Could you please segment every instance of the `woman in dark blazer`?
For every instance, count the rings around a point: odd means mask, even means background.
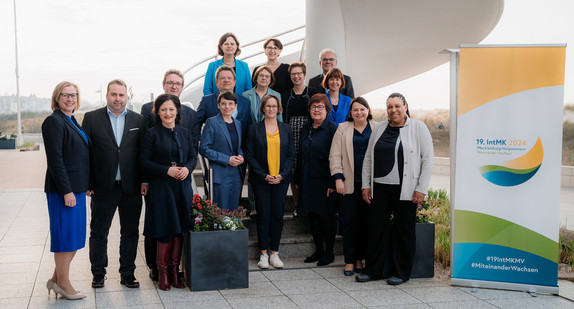
[[[259,111],[265,116],[263,120],[251,126],[246,142],[245,157],[250,165],[249,181],[252,185],[255,197],[255,204],[257,211],[257,232],[259,247],[261,251],[260,260],[258,264],[258,268],[267,268],[271,265],[276,268],[282,268],[283,264],[278,255],[279,245],[283,227],[283,219],[285,200],[295,158],[295,151],[292,131],[288,124],[278,121],[277,116],[283,111],[278,97],[274,95],[267,95],[262,100]],[[268,256],[268,249],[272,251]]]
[[[315,252],[305,260],[306,263],[317,262],[318,266],[328,265],[334,261],[334,254],[333,250],[337,225],[335,204],[333,200],[335,188],[334,179],[330,174],[329,159],[329,153],[332,140],[337,128],[333,122],[327,119],[331,106],[325,94],[315,94],[310,98],[309,107],[311,121],[305,124],[301,131],[300,151],[298,157],[296,175],[296,183],[300,190],[297,212],[303,216],[308,216],[312,235],[315,245]]]
[[[155,115],[157,125],[147,131],[142,142],[140,157],[141,165],[150,183],[145,216],[144,235],[158,240],[156,261],[158,269],[159,288],[163,290],[169,290],[171,285],[177,288],[184,288],[178,277],[178,270],[182,253],[183,232],[187,231],[192,227],[188,212],[193,198],[193,193],[191,187],[191,173],[195,167],[197,160],[197,153],[195,149],[191,132],[180,124],[181,103],[178,97],[170,94],[164,94],[157,97],[153,111]]]
[[[89,187],[90,171],[90,150],[88,138],[73,116],[80,106],[80,99],[78,86],[70,82],[64,81],[56,86],[53,92],[51,106],[53,113],[45,119],[42,125],[42,130],[47,160],[47,171],[45,181],[45,187],[50,221],[51,251],[54,252],[55,268],[52,278],[48,280],[46,285],[49,294],[51,290],[67,299],[78,299],[83,298],[87,296],[77,292],[73,287],[69,279],[69,270],[71,262],[77,251],[85,246],[86,232],[86,193]]]
[[[209,160],[210,167],[213,171],[213,202],[218,204],[221,209],[228,209],[232,211],[238,208],[239,201],[243,182],[243,171],[241,166],[244,162],[242,146],[242,138],[241,123],[232,116],[237,106],[237,96],[231,92],[227,91],[222,93],[218,96],[218,106],[220,114],[212,117],[207,120],[202,133],[199,152],[203,156]]]

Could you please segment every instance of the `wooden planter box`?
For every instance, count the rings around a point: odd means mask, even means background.
[[[201,291],[244,288],[249,288],[248,251],[248,229],[232,231],[229,230],[185,233],[184,238],[182,262],[184,270],[185,281],[191,291]]]
[[[0,149],[15,149],[16,147],[16,140],[14,139],[10,139],[6,140],[4,139],[0,139]]]
[[[434,253],[435,231],[435,223],[417,223],[415,228],[416,236],[416,251],[412,269],[411,278],[432,278],[434,275]]]

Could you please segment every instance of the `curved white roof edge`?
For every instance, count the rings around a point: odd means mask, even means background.
[[[425,72],[449,61],[448,55],[438,53],[447,48],[457,48],[461,44],[475,44],[481,42],[494,28],[501,18],[505,0],[339,0],[311,0],[306,2],[306,59],[308,78],[312,77],[321,72],[318,61],[320,51],[328,46],[337,52],[338,66],[346,75],[352,76],[355,95],[361,95]]]
[[[321,73],[319,62],[319,52],[325,48],[332,48],[337,52],[338,66],[345,74],[351,76],[356,95],[362,95],[425,72],[447,62],[450,57],[438,53],[447,48],[457,48],[461,44],[476,44],[482,41],[494,28],[501,18],[504,6],[504,0],[307,0],[306,5],[306,35],[304,56],[300,57],[299,53],[285,55],[279,60],[289,63],[303,58],[307,66],[307,79]],[[202,96],[202,82],[182,92],[182,100],[198,104]]]

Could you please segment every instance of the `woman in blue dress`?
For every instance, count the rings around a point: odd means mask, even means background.
[[[345,82],[343,73],[338,68],[333,68],[328,71],[323,80],[322,85],[327,90],[326,94],[331,105],[331,110],[327,117],[337,125],[346,121],[348,115],[350,110],[350,104],[353,99],[340,93],[340,90],[345,87]]]
[[[183,237],[182,233],[190,230],[191,224],[188,213],[194,196],[191,187],[191,173],[195,167],[197,160],[197,153],[194,146],[191,131],[181,125],[181,104],[178,97],[170,94],[162,94],[155,100],[153,111],[155,115],[157,125],[148,130],[142,141],[140,157],[141,165],[150,183],[146,211],[144,230],[144,235],[158,240],[156,262],[158,269],[159,286],[161,290],[170,290],[170,285],[179,288],[185,288],[184,284],[178,279],[178,269],[181,261]]]
[[[90,176],[90,153],[89,140],[72,114],[80,108],[80,96],[78,86],[70,82],[64,81],[56,86],[52,95],[51,106],[53,113],[45,119],[42,125],[42,132],[47,160],[47,169],[45,181],[45,186],[50,222],[51,252],[54,252],[55,268],[52,278],[47,281],[46,285],[49,295],[51,290],[67,299],[84,299],[86,295],[78,292],[74,289],[69,279],[70,265],[77,251],[85,246],[86,232],[86,194],[88,189]]]

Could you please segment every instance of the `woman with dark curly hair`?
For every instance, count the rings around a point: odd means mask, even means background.
[[[193,194],[191,187],[191,173],[195,167],[197,160],[197,152],[194,145],[191,133],[188,129],[180,125],[181,121],[180,117],[181,105],[179,97],[169,94],[164,94],[157,97],[154,103],[153,112],[156,118],[156,125],[147,131],[142,141],[140,157],[141,165],[147,179],[150,183],[145,216],[144,235],[158,240],[156,261],[158,269],[159,288],[163,290],[170,290],[170,285],[179,288],[184,288],[183,284],[178,277],[178,270],[182,254],[183,232],[189,231],[192,225],[189,218],[188,209],[192,204]]]
[[[386,99],[388,121],[382,121],[375,126],[370,137],[363,164],[362,179],[362,197],[368,205],[368,246],[364,273],[356,277],[357,282],[365,282],[385,278],[390,285],[399,285],[409,280],[415,253],[416,238],[415,229],[417,204],[423,201],[428,189],[433,167],[433,144],[431,135],[424,122],[410,118],[406,98],[401,93],[393,93]],[[391,231],[386,231],[392,214],[394,223]]]

